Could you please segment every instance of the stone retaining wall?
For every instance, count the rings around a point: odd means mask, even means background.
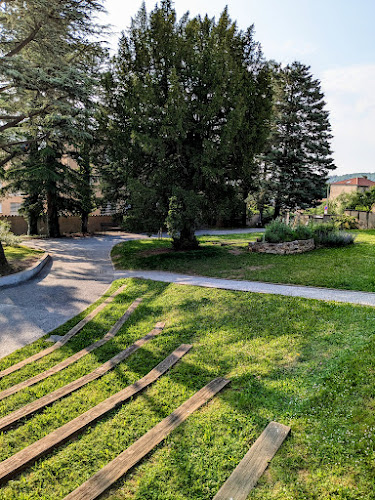
[[[313,250],[315,248],[315,244],[314,239],[310,239],[306,240],[297,240],[289,242],[275,243],[271,243],[263,241],[259,242],[249,242],[249,248],[248,248],[250,252],[265,253],[284,255],[287,254],[294,254],[301,253]]]

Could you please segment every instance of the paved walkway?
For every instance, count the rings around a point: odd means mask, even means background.
[[[53,257],[52,263],[48,265],[37,278],[18,286],[0,290],[0,358],[33,341],[59,326],[86,308],[103,294],[113,280],[122,277],[137,277],[160,281],[199,286],[264,293],[277,294],[322,300],[331,300],[356,304],[375,306],[375,293],[371,293],[299,286],[245,281],[240,281],[192,276],[156,271],[114,271],[110,258],[110,250],[117,242],[148,237],[141,235],[122,233],[81,239],[33,240],[33,245],[40,248],[45,248]],[[227,234],[245,231],[242,230],[200,231],[200,234]]]
[[[46,249],[52,256],[52,260],[36,278],[15,287],[0,289],[0,358],[33,341],[59,326],[86,308],[103,294],[114,279],[114,272],[110,257],[110,250],[119,241],[142,237],[138,235],[123,234],[79,239],[34,240],[28,245]]]
[[[159,271],[115,271],[115,279],[130,277],[134,277],[177,284],[242,291],[298,297],[328,301],[333,301],[363,305],[375,306],[375,293],[314,287],[306,286],[276,284],[264,282],[222,279],[188,275]]]

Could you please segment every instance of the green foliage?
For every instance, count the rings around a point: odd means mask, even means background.
[[[375,204],[375,187],[372,187],[371,189],[364,192],[358,192],[354,193],[350,199],[350,203],[348,203],[348,208],[351,208],[357,210],[369,212],[371,211]]]
[[[190,20],[187,14],[178,22],[171,1],[164,1],[149,14],[142,6],[127,33],[123,35],[112,72],[105,78],[106,92],[103,126],[108,132],[109,147],[105,150],[109,162],[102,170],[108,199],[114,195],[126,211],[126,223],[139,221],[139,228],[146,224],[154,232],[166,224],[171,198],[176,195],[180,204],[179,225],[185,220],[185,227],[180,233],[191,239],[195,247],[194,228],[198,221],[213,220],[213,207],[218,206],[220,211],[226,211],[229,200],[235,200],[239,185],[248,194],[249,184],[255,175],[254,155],[260,150],[265,139],[269,112],[269,74],[264,66],[259,46],[253,39],[253,28],[241,33],[230,19],[226,8],[218,20],[198,17]],[[193,198],[194,215],[187,200]],[[138,184],[143,186],[140,191],[132,189]]]
[[[302,224],[293,227],[293,228],[295,239],[300,240],[311,239],[313,236],[313,230],[311,226],[307,226]]]
[[[0,221],[0,242],[5,245],[7,246],[11,246],[15,247],[19,245],[20,239],[11,232],[10,225],[9,223],[4,221]]]
[[[279,220],[275,220],[266,226],[266,229],[264,235],[264,240],[271,243],[278,243],[292,241],[296,240],[294,230],[290,226]]]
[[[343,214],[338,216],[334,219],[335,226],[339,229],[358,229],[359,227],[358,220],[356,217]]]
[[[268,152],[264,156],[264,162],[269,173],[267,180],[271,187],[275,204],[275,216],[279,215],[280,211],[292,210],[309,206],[315,201],[322,198],[325,194],[327,175],[331,169],[335,168],[332,161],[330,144],[331,136],[329,119],[319,81],[313,78],[309,68],[299,62],[295,62],[283,68],[276,65],[273,69],[275,92],[274,117]]]
[[[327,247],[340,247],[352,244],[355,240],[355,236],[338,230],[339,225],[334,222],[329,223],[324,223],[312,225],[311,227],[313,231],[313,236],[316,244],[320,246]]]
[[[299,224],[292,227],[289,225],[279,220],[275,220],[266,226],[266,230],[264,236],[265,241],[272,243],[277,243],[314,238],[316,244],[325,247],[339,247],[348,245],[353,243],[355,238],[353,235],[338,230],[338,226],[335,222],[327,223],[305,225]]]
[[[20,154],[27,152],[32,142],[41,142],[49,136],[49,131],[59,124],[60,128],[72,128],[73,123],[90,107],[94,79],[91,69],[102,56],[104,52],[94,38],[104,29],[93,22],[93,16],[104,9],[100,0],[30,0],[26,2],[22,0],[12,0],[12,2],[2,2],[0,21],[0,109],[1,113],[0,126],[0,166]],[[30,127],[37,126],[30,134]],[[77,134],[81,133],[77,126]]]
[[[349,233],[342,231],[335,231],[327,233],[315,233],[315,240],[318,245],[325,247],[343,247],[354,243],[355,236]]]

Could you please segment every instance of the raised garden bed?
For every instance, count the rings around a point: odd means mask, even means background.
[[[315,243],[313,238],[310,239],[290,241],[286,242],[276,243],[272,243],[264,241],[249,242],[248,247],[250,252],[264,253],[284,255],[287,254],[297,254],[306,252],[315,249]]]

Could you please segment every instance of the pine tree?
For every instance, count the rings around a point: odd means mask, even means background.
[[[306,207],[323,196],[328,173],[334,168],[330,143],[332,137],[328,113],[319,81],[313,78],[310,68],[298,62],[294,63],[283,68],[274,67],[275,88],[275,108],[273,129],[268,153],[265,158],[270,174],[268,180],[273,187],[273,192],[276,218],[283,211],[293,210]]]

